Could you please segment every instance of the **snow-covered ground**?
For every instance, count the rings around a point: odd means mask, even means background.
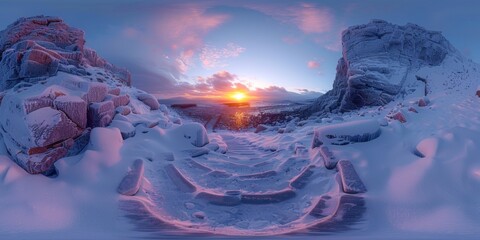
[[[329,238],[389,238],[476,239],[480,234],[480,164],[478,160],[480,139],[480,98],[476,94],[480,74],[477,65],[454,54],[449,54],[438,65],[418,64],[405,70],[404,79],[393,77],[392,85],[399,94],[385,97],[394,100],[380,107],[364,107],[343,113],[311,115],[306,121],[296,118],[282,125],[267,126],[242,132],[218,131],[179,117],[176,113],[161,105],[150,95],[129,86],[111,71],[119,71],[95,55],[94,62],[103,61],[100,67],[82,64],[70,67],[32,83],[19,83],[1,93],[0,176],[0,239],[121,239],[144,238],[191,238],[198,235],[207,238],[256,236],[304,239],[325,235]],[[92,128],[86,148],[72,155],[64,153],[56,162],[47,157],[40,160],[42,171],[21,164],[37,164],[35,157],[55,149],[74,149],[83,142],[78,130],[89,131],[87,126]],[[392,65],[375,68],[375,61],[364,61],[367,71],[361,74],[378,74],[377,80],[386,81]],[[62,59],[48,63],[62,64],[73,63],[71,52],[56,55],[44,49],[43,55]],[[59,20],[44,17],[19,23],[40,21],[43,27],[63,23]],[[84,105],[83,114],[74,114],[62,104]],[[346,107],[358,107],[350,104],[358,89],[350,89],[351,98],[343,99]],[[50,176],[29,174],[25,170],[36,170]],[[80,52],[72,50],[81,56],[93,54],[91,50]],[[405,92],[394,87],[401,81],[411,84],[400,86]],[[96,77],[105,77],[102,84],[95,82]],[[321,103],[332,101],[332,95],[328,95]],[[62,120],[67,122],[60,130],[56,128]],[[350,71],[352,79],[362,79]],[[79,61],[91,61],[80,56]],[[417,78],[429,83],[425,86]]]

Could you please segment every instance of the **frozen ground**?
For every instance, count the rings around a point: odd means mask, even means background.
[[[453,48],[436,34],[412,25],[400,28],[400,37],[405,32],[419,33],[417,41],[439,47],[431,51],[414,49],[414,60],[430,59],[431,63],[417,62],[415,66],[393,64],[378,67],[369,54],[376,49],[383,53],[383,43],[394,43],[394,50],[402,51],[416,45],[408,42],[400,48],[401,41],[385,34],[381,40],[376,35],[380,29],[363,26],[352,27],[352,35],[360,28],[361,43],[375,41],[350,53],[365,54],[364,59],[351,71],[341,61],[338,82],[333,92],[317,102],[321,108],[330,107],[334,110],[352,108],[350,112],[312,115],[307,119],[296,118],[269,126],[263,125],[240,132],[220,130],[214,133],[215,121],[196,123],[187,118],[182,118],[148,94],[131,87],[128,72],[113,67],[90,50],[78,51],[82,47],[61,49],[41,41],[45,50],[29,41],[8,49],[9,58],[2,58],[23,71],[13,71],[6,65],[9,80],[0,94],[1,107],[0,166],[0,239],[78,239],[191,238],[195,236],[207,238],[232,238],[245,237],[315,239],[322,234],[329,238],[398,239],[412,238],[447,239],[477,239],[480,234],[480,164],[478,160],[480,139],[480,92],[476,92],[480,77],[478,66],[456,54],[450,54]],[[54,40],[69,41],[71,33],[83,38],[83,33],[74,29],[67,31],[60,19],[39,17],[20,20],[16,23],[49,29]],[[17,54],[24,47],[33,52],[41,48],[44,56],[53,58],[48,63],[61,65],[38,69],[34,61],[18,65]],[[383,96],[381,107],[359,107],[359,95],[370,101],[377,95]],[[341,94],[341,84],[353,80],[359,85],[347,86],[350,94],[339,102],[335,94]],[[17,74],[33,74],[35,69],[40,71],[41,78],[29,78],[30,83],[20,81]],[[46,156],[52,149],[63,151],[57,162]],[[29,29],[14,24],[12,37]],[[83,114],[77,114],[65,105],[83,109]],[[78,135],[79,129],[87,132],[88,142]],[[25,168],[33,173],[49,173],[32,175],[16,164],[12,156]],[[374,87],[364,76],[377,76]],[[391,26],[380,31],[397,28],[381,21],[372,24]],[[392,85],[381,85],[393,73]],[[67,148],[81,151],[70,156],[66,152]],[[400,71],[404,77],[401,81],[396,74]],[[55,38],[61,33],[66,34],[64,38]],[[58,46],[71,46],[60,41]],[[56,66],[58,72],[49,72]],[[392,94],[382,95],[384,90]]]

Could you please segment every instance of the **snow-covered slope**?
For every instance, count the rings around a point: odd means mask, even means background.
[[[91,62],[92,51],[84,51],[82,32],[69,27],[57,18],[36,17],[21,19],[2,32],[2,91],[0,98],[0,238],[61,239],[190,238],[194,235],[223,238],[227,235],[256,236],[287,234],[279,237],[301,239],[318,237],[380,239],[391,238],[476,239],[480,234],[480,214],[478,205],[480,182],[479,146],[480,142],[480,99],[475,93],[480,78],[477,65],[463,58],[439,35],[412,25],[397,27],[381,21],[350,29],[345,34],[350,51],[345,51],[333,90],[316,105],[318,111],[329,105],[333,113],[314,115],[305,120],[294,118],[289,122],[263,126],[249,132],[209,132],[200,124],[181,119],[152,96],[129,86],[125,72],[97,58],[101,64]],[[382,52],[376,48],[385,36],[372,26],[380,26],[398,37],[402,50]],[[370,97],[378,102],[355,101],[357,95]],[[79,62],[63,57],[66,53],[80,55]],[[41,51],[41,58],[26,58],[37,50]],[[405,52],[412,44],[421,50]]]
[[[403,98],[410,95],[421,96],[435,92],[443,92],[447,90],[465,90],[471,86],[471,75],[479,73],[477,65],[465,58],[444,38],[440,32],[430,31],[414,24],[408,24],[404,26],[399,26],[380,20],[374,20],[369,23],[351,27],[344,31],[342,35],[343,55],[338,62],[336,78],[333,85],[333,89],[322,96],[310,107],[309,112],[325,111],[332,112],[342,112],[354,110],[367,106],[381,106],[395,99]],[[426,72],[434,72],[438,70],[442,73],[436,74],[455,74],[458,81],[450,82],[432,75],[426,76]]]
[[[83,31],[70,27],[59,18],[39,16],[37,17],[21,18],[0,33],[0,97],[0,128],[7,150],[17,163],[29,173],[39,173],[54,172],[53,163],[62,157],[74,155],[81,151],[88,141],[88,137],[92,128],[108,126],[118,113],[127,115],[131,112],[136,115],[159,109],[159,103],[153,96],[130,87],[131,82],[129,71],[114,66],[98,56],[94,50],[86,48]]]

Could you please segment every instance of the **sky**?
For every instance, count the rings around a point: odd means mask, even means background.
[[[4,28],[20,17],[43,15],[58,16],[71,26],[85,30],[86,46],[93,48],[103,57],[115,65],[127,68],[131,72],[133,85],[163,98],[178,97],[221,97],[237,91],[247,92],[251,97],[260,97],[272,99],[297,99],[312,98],[331,89],[335,77],[337,60],[341,57],[341,32],[349,26],[367,23],[372,19],[381,19],[397,24],[415,23],[428,29],[442,31],[445,37],[465,55],[475,61],[480,63],[480,31],[476,30],[480,19],[480,1],[470,0],[447,1],[443,0],[404,0],[400,1],[380,0],[346,1],[342,0],[304,1],[261,0],[219,1],[214,0],[194,1],[170,0],[166,1],[130,0],[78,1],[60,0],[32,1],[18,0],[0,0],[0,30]]]

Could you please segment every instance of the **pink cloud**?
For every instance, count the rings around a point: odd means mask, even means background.
[[[299,43],[301,40],[301,39],[297,37],[287,36],[288,37],[284,37],[283,36],[282,41],[288,44],[293,44],[291,45]]]
[[[122,30],[122,34],[124,37],[131,38],[138,36],[141,33],[138,30],[132,27],[127,27]]]
[[[283,22],[295,25],[298,28],[305,33],[310,34],[315,34],[327,32],[331,30],[333,23],[333,15],[329,9],[325,8],[321,8],[316,6],[312,4],[303,3],[298,6],[289,6],[289,7],[273,5],[248,5],[247,7],[251,8],[258,11],[271,16]]]
[[[299,89],[297,93],[289,91],[282,87],[275,86],[271,86],[264,88],[256,88],[248,87],[254,85],[246,80],[241,80],[238,76],[227,71],[220,71],[208,77],[198,77],[196,84],[183,83],[179,88],[176,96],[180,95],[179,92],[184,96],[194,98],[216,98],[224,101],[226,97],[233,92],[240,91],[246,93],[250,98],[259,99],[266,101],[291,100],[299,100],[315,98],[321,95],[320,93],[306,90],[307,89]]]
[[[330,30],[332,25],[332,16],[329,10],[325,9],[317,8],[310,4],[302,4],[302,6],[294,11],[297,11],[297,15],[295,17],[295,22],[302,31],[306,33],[321,33],[326,32]]]
[[[318,61],[312,60],[310,61],[308,61],[307,64],[308,68],[315,69],[320,67],[320,65]]]
[[[205,68],[224,67],[228,65],[224,62],[227,58],[238,57],[241,53],[245,51],[245,48],[239,46],[233,43],[229,43],[225,48],[218,48],[210,46],[206,46],[202,48],[199,58]]]

